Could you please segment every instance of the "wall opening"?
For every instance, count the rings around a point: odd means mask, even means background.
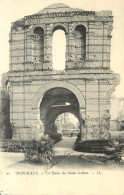
[[[78,25],[75,29],[75,56],[76,60],[82,60],[86,59],[86,30],[84,26],[80,25]]]
[[[79,126],[80,126],[78,118],[74,115],[68,112],[66,112],[61,114],[56,118],[55,123],[57,127],[57,132],[62,134],[64,136],[70,137],[71,135],[74,136],[78,136],[76,135],[80,133]]]
[[[65,68],[65,62],[66,60],[65,56],[66,52],[66,39],[64,30],[58,29],[56,30],[55,30],[53,34],[52,49],[52,53],[53,59],[52,57],[53,65],[53,70],[64,70]]]
[[[6,81],[6,91],[9,91],[9,85],[10,85],[9,81]]]
[[[34,61],[35,63],[39,63],[44,61],[44,30],[40,27],[36,27],[34,30]]]

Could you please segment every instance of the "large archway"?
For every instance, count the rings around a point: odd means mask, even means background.
[[[71,113],[77,117],[81,126],[85,123],[81,116],[80,111],[79,101],[78,100],[74,93],[68,89],[67,89],[63,87],[55,87],[57,88],[52,88],[48,90],[45,92],[40,105],[40,119],[42,122],[44,126],[44,133],[47,134],[56,133],[57,131],[57,129],[55,123],[57,117],[61,114],[66,112]]]
[[[68,112],[65,112],[61,114],[56,118],[55,123],[56,127],[57,125],[57,133],[59,133],[64,137],[77,137],[77,136],[80,132],[80,122],[77,117],[73,114]]]
[[[47,91],[51,89],[61,87],[59,88],[64,88],[69,90],[74,94],[77,99],[78,100],[80,109],[85,108],[85,99],[83,94],[78,87],[77,87],[69,82],[63,81],[57,80],[59,81],[49,82],[46,84],[40,87],[39,88],[34,95],[33,99],[32,100],[32,109],[39,109],[40,107],[40,105],[44,96],[46,92]]]

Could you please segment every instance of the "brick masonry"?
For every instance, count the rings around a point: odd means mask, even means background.
[[[10,113],[11,121],[15,126],[13,133],[13,139],[32,139],[37,138],[43,133],[47,132],[48,128],[51,123],[47,126],[47,121],[54,123],[53,118],[49,121],[48,117],[50,113],[55,116],[63,111],[62,106],[57,108],[61,110],[58,112],[50,108],[56,103],[51,100],[57,97],[56,101],[60,104],[60,95],[58,91],[54,94],[52,90],[56,88],[60,88],[64,90],[60,93],[67,98],[62,98],[65,103],[70,97],[75,101],[70,101],[71,107],[69,107],[69,111],[76,115],[80,122],[82,137],[82,139],[109,139],[110,119],[110,97],[115,88],[119,83],[119,76],[113,73],[110,67],[111,35],[113,20],[112,11],[106,11],[96,12],[90,11],[86,11],[78,9],[74,9],[62,4],[54,4],[33,15],[27,16],[17,21],[12,23],[9,42],[10,46],[10,68],[9,72],[3,75],[3,88],[6,89],[6,83],[9,82],[10,104]],[[65,70],[61,71],[56,71],[52,69],[52,37],[55,30],[60,29],[64,30],[66,38],[66,59]],[[48,94],[51,98],[47,103]]]

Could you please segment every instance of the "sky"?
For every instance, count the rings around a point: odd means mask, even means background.
[[[91,11],[112,10],[114,18],[114,21],[112,35],[111,57],[111,69],[116,73],[120,74],[120,85],[117,86],[115,91],[115,95],[124,97],[124,0],[0,0],[0,75],[5,72],[9,71],[9,35],[11,24],[11,22],[13,22],[27,15],[30,15],[38,12],[48,6],[55,3],[62,3],[67,5],[73,8],[78,8],[89,11]]]

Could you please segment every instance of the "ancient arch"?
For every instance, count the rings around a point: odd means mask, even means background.
[[[75,28],[75,51],[76,61],[79,60],[85,60],[86,56],[86,28],[82,25],[77,25]]]
[[[46,33],[46,26],[42,24],[36,24],[38,25],[35,24],[31,26],[30,29],[30,35],[34,35],[34,29],[38,27],[41,27],[44,31],[44,36]]]
[[[68,29],[66,25],[61,23],[59,23],[52,25],[52,27],[50,28],[50,32],[52,35],[54,31],[60,29],[64,31],[66,35],[67,32],[68,34]]]
[[[80,26],[84,26],[86,30],[86,33],[88,33],[88,24],[84,22],[79,22],[72,25],[72,34],[75,34],[75,28],[80,25]]]
[[[42,27],[37,27],[35,28],[34,29],[34,40],[33,38],[34,42],[33,44],[34,46],[33,53],[34,63],[37,63],[35,62],[39,63],[44,61],[44,31]]]
[[[56,127],[55,122],[58,116],[64,113],[70,113],[74,115],[78,120],[80,125],[79,126],[79,127],[84,126],[85,122],[85,120],[81,118],[79,113],[74,107],[69,105],[70,106],[63,106],[58,109],[58,107],[57,107],[53,109],[51,108],[47,114],[46,118],[49,120],[46,121],[45,128],[45,133],[51,134],[53,131],[56,132],[57,132],[57,131]]]
[[[110,105],[110,97],[115,87],[119,82],[118,76],[111,71],[110,66],[111,33],[113,20],[112,11],[106,11],[99,12],[91,11],[87,11],[79,9],[71,8],[69,6],[62,4],[54,4],[34,14],[27,16],[12,23],[9,42],[10,44],[10,71],[5,75],[3,75],[3,85],[6,89],[6,82],[8,79],[10,83],[9,90],[11,94],[10,116],[11,120],[15,125],[15,130],[13,138],[24,139],[31,139],[34,135],[38,136],[43,124],[45,120],[43,113],[44,112],[47,116],[49,108],[53,110],[52,104],[55,105],[54,98],[61,105],[58,101],[58,96],[61,100],[60,94],[55,98],[52,97],[52,101],[45,102],[49,100],[50,90],[55,91],[59,88],[63,88],[63,91],[68,91],[66,95],[67,99],[64,99],[64,103],[68,100],[70,104],[76,111],[85,122],[85,126],[84,139],[108,139],[106,135],[109,128],[110,116],[108,113]],[[54,30],[59,29],[65,30],[66,40],[66,59],[64,71],[54,71],[52,61],[52,37]],[[44,39],[44,45],[43,42],[37,51],[34,50],[34,30],[41,27],[43,30],[41,34]],[[79,36],[76,40],[75,31],[78,31]],[[86,42],[84,45],[82,40],[85,35]],[[35,56],[38,56],[39,60],[41,56],[41,60],[35,61]],[[85,31],[82,35],[82,30],[81,25]],[[77,47],[75,53],[75,39]],[[70,101],[70,95],[74,101]]]
[[[71,91],[65,87],[59,85],[59,88],[58,86],[53,88],[51,86],[50,88],[46,90],[40,103],[40,109],[39,107],[40,113],[40,121],[42,121],[44,134],[45,133],[49,133],[55,131],[55,124],[54,124],[57,117],[59,115],[65,112],[68,112],[74,114],[78,119],[80,123],[80,126],[84,124],[85,122],[81,115],[79,106],[79,102],[75,94]],[[66,104],[67,103],[69,104]]]
[[[112,86],[106,94],[106,98],[109,99],[110,99],[110,98],[112,94],[115,90],[115,87],[117,86],[113,86],[113,88]]]
[[[52,39],[52,58],[53,70],[63,70],[65,69],[66,57],[66,36],[65,29],[62,28],[57,26],[57,28],[54,28]],[[60,42],[57,40],[60,40],[61,38],[61,45]]]
[[[50,82],[46,84],[45,85],[40,87],[35,94],[32,100],[32,109],[36,109],[40,107],[40,104],[45,92],[49,90],[50,89],[58,87],[62,87],[63,89],[63,87],[73,92],[77,98],[79,102],[80,108],[84,108],[85,107],[85,103],[83,94],[82,93],[77,87],[72,84],[68,82],[62,81],[52,81],[54,82]]]

